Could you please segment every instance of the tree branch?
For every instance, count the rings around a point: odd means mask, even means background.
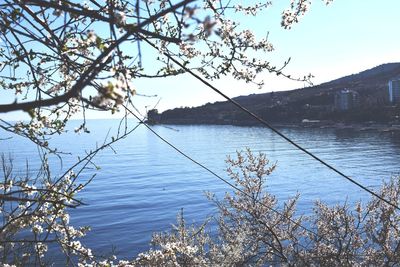
[[[137,25],[128,25],[131,27],[126,27],[126,33],[106,49],[91,65],[81,76],[72,88],[66,93],[62,95],[47,99],[41,99],[34,101],[19,103],[15,102],[10,104],[0,105],[0,113],[20,110],[27,111],[39,107],[56,105],[63,102],[67,102],[70,98],[79,97],[82,91],[108,63],[105,59],[109,56],[114,49],[120,45],[132,35],[142,31],[143,27],[153,22],[167,14],[174,11],[183,6],[195,1],[196,0],[185,0],[152,16]],[[43,3],[42,1],[38,0],[34,0],[30,2]],[[159,35],[155,35],[155,37],[160,37]],[[48,4],[49,2],[43,2]]]

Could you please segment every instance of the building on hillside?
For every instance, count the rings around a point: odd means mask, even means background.
[[[359,106],[359,96],[358,92],[352,90],[344,89],[335,94],[334,103],[335,109],[341,111],[349,110],[355,108]]]
[[[392,103],[400,103],[400,78],[395,79],[391,80],[388,82],[389,94],[389,101]]]

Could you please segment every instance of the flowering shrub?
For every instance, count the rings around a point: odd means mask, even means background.
[[[400,214],[395,208],[375,198],[370,199],[366,204],[356,203],[353,208],[346,204],[330,207],[320,202],[316,202],[312,216],[299,216],[296,212],[297,196],[279,206],[275,197],[265,191],[266,178],[274,169],[275,165],[270,165],[264,154],[254,155],[250,150],[238,152],[236,159],[228,158],[228,174],[240,190],[232,194],[227,193],[221,202],[209,193],[209,198],[216,203],[219,213],[217,233],[211,235],[206,232],[205,225],[198,227],[186,227],[182,215],[178,220],[179,224],[170,234],[156,234],[152,241],[159,249],[142,253],[131,264],[139,266],[259,266],[277,265],[298,266],[396,266],[400,261]],[[382,185],[380,195],[395,203],[400,203],[400,178],[397,177]]]
[[[68,264],[76,254],[82,259],[88,259],[92,258],[91,250],[83,246],[78,239],[84,236],[89,229],[88,227],[77,228],[70,225],[69,220],[68,208],[75,208],[82,203],[74,197],[85,185],[76,184],[77,175],[71,170],[55,180],[51,177],[47,161],[43,159],[43,164],[38,174],[33,180],[28,172],[24,178],[14,174],[13,163],[2,156],[1,172],[5,175],[0,182],[0,216],[1,220],[0,229],[0,252],[2,265],[10,262],[18,266],[35,265],[45,265],[48,260],[45,256],[48,251],[49,246],[58,247],[65,256]]]

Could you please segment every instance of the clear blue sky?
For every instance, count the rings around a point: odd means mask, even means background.
[[[276,50],[268,55],[273,63],[280,65],[291,56],[291,63],[286,69],[287,73],[301,76],[311,72],[315,77],[312,81],[317,84],[374,67],[383,63],[400,62],[400,36],[399,32],[400,18],[400,0],[336,0],[327,7],[322,1],[314,0],[309,13],[297,24],[290,30],[285,30],[279,26],[281,13],[290,4],[290,0],[275,0],[272,7],[263,16],[256,19],[246,19],[242,23],[252,28],[261,39],[269,32],[269,40],[273,43]],[[153,80],[146,79],[133,81],[140,94],[158,95],[158,97],[149,98],[137,96],[133,102],[144,114],[145,106],[154,106],[161,97],[158,109],[163,110],[183,106],[197,106],[209,102],[221,101],[222,99],[195,79],[185,75],[173,78]],[[241,95],[293,89],[304,87],[303,83],[294,82],[265,73],[262,77],[266,84],[261,90],[250,85],[227,78],[212,83],[231,97]],[[91,113],[87,116],[93,118],[111,117],[109,113]],[[0,115],[8,119],[17,119],[21,117],[19,113]],[[145,53],[143,60],[146,67],[146,58],[149,54]],[[1,103],[6,99],[2,97]]]
[[[289,1],[274,1],[267,15],[253,20],[242,22],[251,26],[260,38],[265,36],[269,31],[269,39],[277,49],[269,55],[272,61],[279,65],[291,56],[291,62],[286,71],[293,74],[302,75],[311,73],[316,77],[313,79],[314,85],[368,69],[387,62],[400,62],[400,36],[399,32],[400,18],[400,0],[336,0],[327,7],[322,1],[314,0],[309,13],[289,31],[280,27],[280,20],[281,12],[289,5]],[[158,106],[160,110],[183,106],[195,106],[210,102],[223,100],[213,92],[191,77],[182,77],[155,81],[145,80],[136,82],[139,92],[158,95],[162,98]],[[212,83],[230,96],[234,96],[282,90],[289,90],[303,87],[304,83],[294,82],[265,73],[262,75],[265,82],[264,88],[260,90],[251,85],[228,78]],[[136,102],[139,107],[146,99],[138,97]],[[156,99],[148,100],[147,104],[156,103]]]

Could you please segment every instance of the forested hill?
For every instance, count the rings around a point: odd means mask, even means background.
[[[396,77],[400,77],[400,63],[387,63],[367,70],[315,86],[287,91],[275,92],[236,97],[235,100],[268,121],[283,123],[298,123],[305,119],[312,120],[319,120],[335,122],[363,122],[367,121],[390,122],[398,119],[399,107],[393,107],[388,100],[388,81]],[[233,124],[246,125],[255,123],[252,119],[230,103],[224,102],[209,103],[199,107],[187,108],[177,108],[166,111],[160,114],[154,113],[149,114],[149,121],[174,124]],[[357,98],[357,105],[348,110],[339,110],[335,105],[335,97],[342,89],[348,89],[358,93]]]

